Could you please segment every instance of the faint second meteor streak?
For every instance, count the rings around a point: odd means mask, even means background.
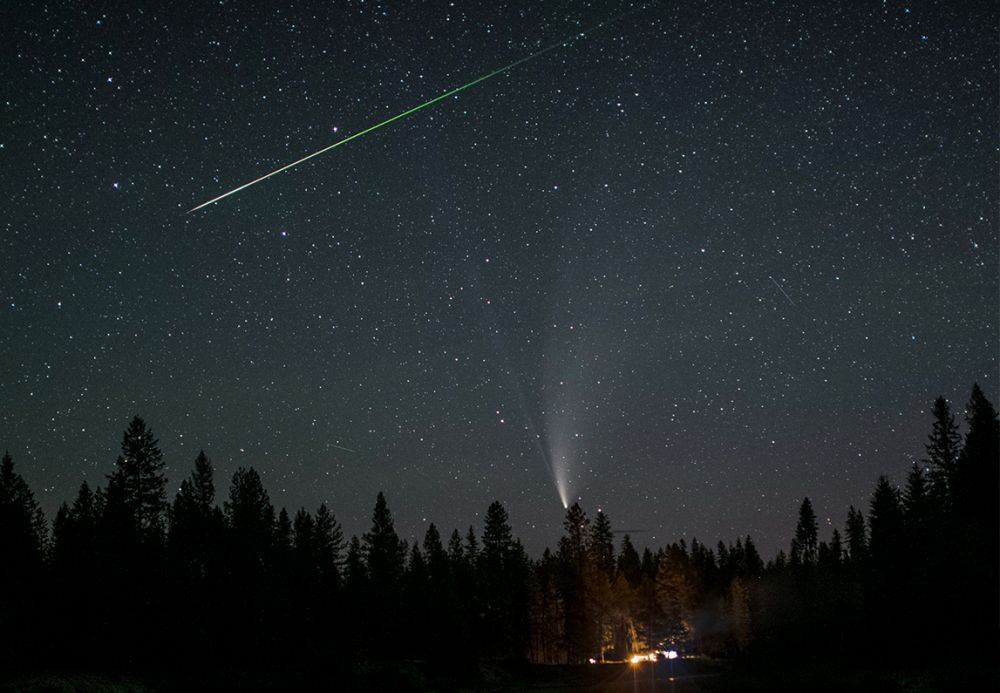
[[[783,287],[771,276],[768,277],[775,285],[788,301],[791,305],[795,306],[795,304]]]
[[[194,207],[186,212],[189,214],[222,200],[243,190],[362,136],[410,115],[420,110],[482,82],[504,73],[522,64],[581,38],[630,13],[642,10],[645,6],[622,13],[603,22],[493,71],[465,84],[452,89],[423,103],[344,138],[326,147],[301,158]]]

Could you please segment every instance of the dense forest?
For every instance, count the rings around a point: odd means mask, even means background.
[[[327,669],[347,671],[375,660],[475,662],[505,660],[558,663],[616,660],[667,648],[690,654],[756,659],[827,657],[909,663],[944,653],[995,652],[998,632],[998,503],[1000,459],[997,412],[976,385],[960,426],[944,398],[936,399],[924,460],[910,469],[902,489],[879,477],[867,508],[846,508],[844,527],[821,540],[814,507],[805,497],[788,549],[765,561],[749,535],[711,546],[692,539],[640,552],[627,534],[617,539],[610,518],[600,512],[590,516],[576,503],[568,509],[558,546],[534,560],[524,552],[499,501],[489,506],[482,529],[444,532],[429,524],[422,541],[409,544],[398,537],[384,495],[376,497],[370,531],[347,539],[331,508],[276,510],[254,468],[239,468],[219,504],[211,460],[202,452],[173,499],[168,499],[163,457],[151,429],[137,416],[122,435],[121,453],[103,487],[82,484],[74,500],[61,506],[50,524],[8,454],[0,472],[0,667],[76,670]]]

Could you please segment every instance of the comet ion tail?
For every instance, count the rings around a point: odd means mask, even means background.
[[[580,32],[520,59],[443,93],[438,96],[369,127],[346,137],[324,148],[305,156],[200,204],[190,209],[189,214],[220,201],[243,190],[360,137],[408,116],[420,110],[482,82],[502,74],[518,66],[581,38],[599,29],[605,25],[641,8],[623,13],[581,32]]]

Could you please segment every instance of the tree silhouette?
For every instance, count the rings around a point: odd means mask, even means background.
[[[239,467],[233,476],[229,493],[229,499],[224,505],[226,521],[232,538],[233,544],[243,568],[256,572],[262,570],[273,539],[275,523],[275,512],[268,495],[255,469]]]
[[[364,548],[368,571],[368,576],[374,591],[389,594],[394,593],[398,588],[403,568],[403,556],[401,543],[395,531],[393,519],[388,507],[383,493],[379,491],[372,517],[372,527],[364,536]]]
[[[379,491],[373,512],[371,529],[363,536],[363,547],[367,568],[367,580],[368,612],[372,620],[372,646],[383,640],[390,632],[400,605],[400,592],[405,558],[404,547],[395,530],[392,516],[383,493]]]
[[[656,601],[662,613],[662,629],[659,633],[674,644],[686,644],[692,634],[693,626],[692,620],[698,597],[695,570],[689,555],[679,543],[666,548],[658,564],[656,580]]]
[[[896,555],[902,535],[903,517],[899,491],[893,485],[885,475],[879,477],[871,502],[869,516],[870,550],[874,559],[883,564],[891,562]]]
[[[211,462],[202,450],[195,460],[194,469],[190,476],[183,480],[171,506],[168,539],[168,547],[173,567],[180,572],[181,579],[198,580],[206,578],[210,563],[216,557],[223,525],[221,513],[215,505],[214,471]]]
[[[587,558],[584,578],[587,597],[590,604],[597,656],[603,662],[607,653],[614,649],[616,629],[616,603],[614,589],[615,571],[616,567],[614,554],[613,537],[610,521],[604,513],[599,510],[590,526],[587,541]]]
[[[47,539],[47,528],[45,519],[32,491],[21,475],[14,471],[13,461],[9,453],[5,453],[0,464],[0,556],[9,570],[40,563]]]
[[[328,593],[336,592],[341,587],[341,570],[345,545],[342,528],[334,515],[324,503],[316,510],[314,529],[313,543],[319,583],[324,591]]]
[[[953,501],[960,534],[957,538],[958,552],[958,573],[964,577],[966,588],[960,595],[957,606],[965,613],[975,614],[969,619],[970,635],[978,641],[977,649],[996,640],[1000,610],[1000,596],[996,587],[1000,582],[1000,568],[997,558],[1000,553],[1000,430],[997,413],[977,383],[973,388],[965,413],[967,429],[964,443],[955,472]]]
[[[593,606],[588,599],[586,578],[588,557],[587,546],[589,521],[585,513],[577,502],[568,508],[563,525],[564,533],[559,542],[558,558],[561,568],[560,589],[564,603],[566,652],[568,661],[572,663],[580,663],[597,654],[598,645],[592,615]]]
[[[123,434],[121,445],[121,453],[116,462],[116,470],[109,478],[109,490],[114,487],[116,501],[120,501],[132,524],[135,536],[143,543],[160,541],[164,527],[164,518],[167,506],[164,464],[157,440],[140,417],[135,416]]]
[[[932,431],[925,446],[927,457],[925,461],[930,467],[930,481],[933,492],[940,504],[950,501],[960,449],[960,439],[958,428],[947,401],[943,396],[939,396],[933,404],[932,413],[933,418]]]
[[[683,539],[640,555],[627,535],[616,558],[610,521],[599,509],[591,521],[578,503],[568,507],[557,553],[546,549],[537,563],[529,560],[501,503],[490,504],[481,533],[452,531],[446,548],[435,524],[428,526],[421,545],[400,540],[383,494],[377,497],[369,531],[345,545],[342,529],[329,508],[276,513],[258,473],[250,467],[236,470],[223,509],[216,506],[212,464],[202,451],[164,514],[162,458],[153,435],[138,416],[125,433],[120,457],[105,489],[82,483],[72,503],[58,505],[50,544],[39,504],[7,454],[0,463],[0,660],[6,665],[155,670],[167,661],[186,667],[329,671],[343,661],[350,685],[366,683],[369,672],[397,665],[371,659],[424,659],[455,674],[455,659],[467,662],[474,682],[476,660],[528,658],[546,663],[578,663],[590,657],[623,658],[664,643],[709,655],[745,655],[766,662],[769,652],[788,658],[849,655],[863,649],[907,666],[931,639],[947,656],[987,656],[997,644],[997,531],[1000,425],[994,408],[977,385],[966,408],[964,446],[957,452],[957,428],[944,400],[938,398],[926,463],[911,467],[901,492],[884,475],[877,481],[866,516],[851,505],[844,528],[821,540],[810,498],[801,501],[789,559],[781,551],[765,565],[750,535],[713,545]],[[73,626],[52,629],[71,614]]]
[[[814,565],[817,561],[818,543],[818,526],[815,513],[809,498],[805,497],[801,504],[795,533],[790,553],[792,563],[808,566]]]
[[[524,612],[527,600],[528,561],[520,544],[514,540],[507,513],[500,501],[494,501],[487,510],[482,538],[482,546],[476,566],[478,595],[481,618],[478,626],[480,642],[484,656],[495,658],[523,656],[527,643],[527,621]]]
[[[47,532],[46,522],[32,491],[19,473],[15,472],[12,458],[6,452],[0,462],[0,663],[12,664],[28,654],[34,644],[37,615],[33,612],[37,599],[38,582],[41,577]]]
[[[960,511],[978,526],[992,544],[996,542],[998,526],[997,518],[1000,514],[1000,422],[993,406],[985,396],[981,388],[975,384],[965,414],[967,431],[955,474],[955,502]]]
[[[864,562],[867,552],[868,545],[866,525],[864,515],[852,505],[849,507],[845,530],[847,541],[848,555],[851,560],[856,563]]]
[[[259,656],[268,649],[274,633],[258,625],[267,621],[270,603],[268,584],[270,559],[273,553],[276,519],[274,508],[256,470],[240,467],[233,475],[229,490],[229,499],[224,503],[229,589],[226,594],[229,630],[225,638],[232,658],[248,653]]]

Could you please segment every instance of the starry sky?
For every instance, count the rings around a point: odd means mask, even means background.
[[[84,480],[104,484],[129,418],[141,414],[159,437],[173,491],[202,447],[216,464],[221,497],[237,466],[255,466],[279,507],[330,505],[348,534],[366,531],[376,493],[384,489],[402,537],[421,536],[429,520],[445,530],[481,523],[487,505],[498,498],[532,555],[557,542],[567,500],[606,510],[616,528],[636,529],[635,543],[657,546],[685,535],[712,542],[751,532],[766,555],[788,544],[801,496],[810,495],[821,520],[842,526],[848,504],[864,505],[880,472],[898,480],[922,453],[932,399],[943,393],[960,411],[975,380],[995,402],[998,394],[998,195],[997,12],[991,2],[407,2],[9,3],[2,9],[0,186],[6,205],[0,238],[0,438],[49,514]],[[193,214],[192,206],[592,26],[585,36]]]

